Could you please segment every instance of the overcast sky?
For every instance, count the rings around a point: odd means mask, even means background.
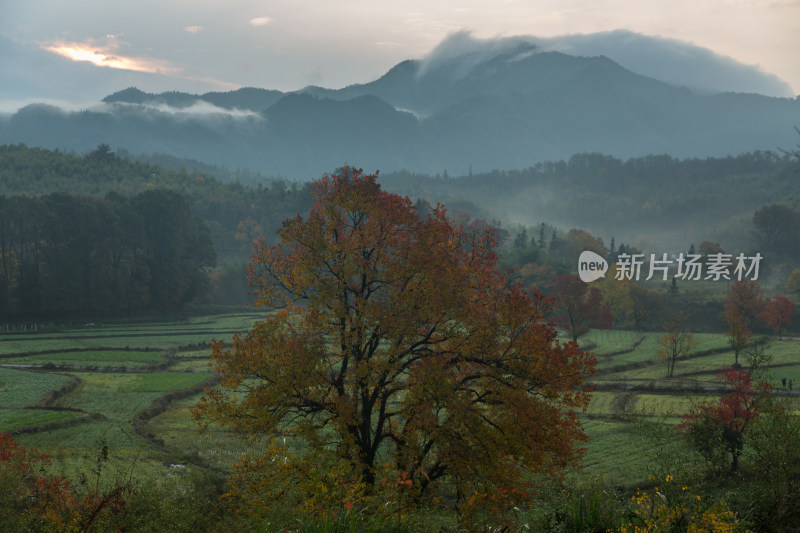
[[[522,35],[545,37],[603,32],[619,29],[691,43],[775,75],[790,85],[790,95],[800,93],[800,0],[436,0],[270,0],[134,0],[0,0],[0,102],[46,99],[78,103],[90,102],[132,85],[149,92],[176,90],[195,92],[226,91],[247,85],[289,91],[313,84],[334,88],[373,80],[403,59],[424,57],[449,35],[467,29],[477,40]]]

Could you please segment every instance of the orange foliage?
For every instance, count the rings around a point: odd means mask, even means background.
[[[44,470],[51,462],[44,453],[18,445],[9,434],[0,433],[0,485],[3,493],[0,497],[0,518],[14,516],[16,521],[39,531],[56,531],[60,532],[87,531],[109,517],[122,511],[127,502],[123,496],[129,489],[124,486],[119,486],[104,494],[93,492],[80,496],[65,479],[44,474]]]
[[[752,339],[752,333],[750,328],[754,326],[764,306],[763,292],[759,285],[754,281],[741,280],[733,283],[724,301],[723,317],[728,325],[728,340],[735,353],[735,368],[739,365],[738,359],[741,352]]]
[[[783,296],[777,296],[765,302],[760,317],[766,325],[778,334],[781,340],[783,330],[791,324],[795,308],[795,303]]]
[[[448,219],[441,205],[422,220],[409,200],[382,191],[374,176],[345,168],[341,175],[325,175],[314,187],[316,202],[306,220],[299,216],[283,223],[280,245],[259,244],[251,265],[251,280],[262,308],[275,311],[227,347],[215,342],[212,356],[222,387],[208,391],[193,414],[205,424],[218,420],[245,436],[269,440],[264,453],[244,458],[235,471],[232,496],[257,504],[295,494],[305,505],[321,508],[326,498],[341,505],[382,490],[401,491],[413,498],[452,499],[463,507],[477,493],[501,494],[505,505],[524,499],[527,471],[557,472],[578,457],[577,441],[586,440],[573,409],[585,408],[591,396],[583,381],[594,371],[595,359],[573,343],[559,344],[553,326],[545,320],[551,302],[539,294],[528,293],[498,268],[494,230],[485,225],[460,225]]]

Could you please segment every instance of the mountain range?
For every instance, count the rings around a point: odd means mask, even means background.
[[[99,104],[73,113],[46,104],[31,104],[12,114],[0,115],[0,142],[87,152],[103,142],[133,154],[164,154],[232,168],[246,168],[271,176],[308,180],[347,163],[371,170],[463,174],[473,171],[523,168],[545,160],[556,161],[583,152],[599,152],[623,158],[652,154],[692,157],[719,156],[793,146],[797,140],[793,127],[800,124],[800,98],[779,98],[750,93],[702,93],[632,72],[605,56],[577,56],[545,49],[530,42],[519,41],[488,54],[470,51],[437,61],[406,60],[372,82],[334,89],[312,86],[291,93],[254,88],[198,95],[178,92],[150,94],[131,87],[108,96]]]

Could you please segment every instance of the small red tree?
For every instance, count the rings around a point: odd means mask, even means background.
[[[555,306],[555,324],[565,330],[574,341],[587,332],[592,328],[610,329],[613,318],[609,306],[604,304],[602,294],[598,288],[590,287],[576,276],[568,275],[558,275],[554,286]]]
[[[724,301],[724,313],[738,313],[748,326],[752,326],[756,324],[759,316],[764,306],[764,296],[763,291],[756,281],[744,280],[740,280],[733,283]]]
[[[724,395],[716,402],[702,402],[691,412],[683,415],[683,420],[677,429],[685,431],[695,448],[708,460],[713,463],[720,450],[730,457],[730,469],[733,473],[738,469],[739,459],[743,451],[745,434],[759,415],[763,401],[769,394],[769,385],[762,382],[756,384],[746,371],[735,369],[729,369],[718,374],[719,381],[731,389],[730,393]]]
[[[738,358],[740,354],[750,342],[752,339],[752,333],[749,328],[749,324],[737,309],[732,309],[725,312],[725,317],[728,327],[727,335],[729,344],[734,351],[735,357],[733,368],[739,368]]]
[[[779,339],[782,339],[782,331],[791,324],[795,307],[795,303],[783,296],[776,296],[766,302],[760,316],[761,320],[771,329],[779,335]]]
[[[664,325],[665,333],[659,340],[658,354],[660,358],[666,362],[668,377],[673,377],[675,364],[678,359],[688,357],[695,345],[691,332],[684,328],[680,318],[676,318],[672,320],[665,321]]]
[[[724,301],[723,318],[728,326],[728,340],[735,353],[735,359],[734,368],[739,366],[738,360],[741,352],[751,340],[752,336],[751,328],[757,321],[764,306],[763,291],[755,281],[741,280],[734,283],[731,287]]]

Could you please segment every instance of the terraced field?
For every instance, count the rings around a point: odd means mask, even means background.
[[[256,314],[234,314],[199,318],[182,322],[81,327],[54,333],[0,334],[0,431],[12,432],[19,443],[38,448],[53,457],[56,471],[74,477],[92,470],[100,447],[107,445],[110,451],[108,470],[119,475],[155,478],[175,473],[175,465],[193,467],[184,459],[194,443],[213,441],[215,432],[198,439],[197,428],[188,417],[188,405],[193,405],[201,395],[203,386],[213,384],[213,376],[208,366],[209,344],[212,338],[230,339],[234,333],[248,330],[260,316]],[[181,420],[183,439],[180,446],[164,441],[158,424],[151,424],[164,411]],[[220,437],[226,439],[225,450],[233,449],[239,442],[218,431]],[[196,466],[206,466],[199,459]]]
[[[12,432],[20,443],[38,448],[52,455],[57,471],[76,477],[94,468],[98,449],[106,444],[110,451],[108,470],[115,476],[158,478],[177,475],[193,468],[226,469],[253,446],[213,426],[200,435],[189,411],[202,395],[203,386],[214,384],[208,361],[210,339],[229,339],[237,332],[246,331],[261,316],[255,313],[211,316],[170,323],[83,326],[58,332],[0,335],[0,431]],[[665,365],[657,356],[659,334],[628,331],[591,331],[580,342],[598,357],[598,374],[592,379],[597,389],[586,412],[579,415],[589,437],[583,462],[584,473],[620,485],[633,485],[647,477],[647,444],[636,419],[676,425],[693,403],[724,393],[714,375],[734,362],[725,334],[694,334],[695,346],[692,356],[676,363],[674,378],[665,378]],[[772,340],[766,351],[773,356],[766,369],[770,382],[781,388],[782,379],[791,380],[800,388],[800,339]],[[779,392],[794,396],[795,390]]]
[[[597,388],[591,403],[581,419],[589,438],[584,464],[587,473],[601,477],[612,483],[628,485],[646,478],[646,455],[642,438],[635,422],[644,418],[674,426],[680,422],[680,416],[690,410],[693,404],[717,397],[725,392],[715,374],[734,365],[734,356],[725,334],[694,333],[695,346],[689,358],[677,360],[674,378],[667,378],[665,363],[658,358],[659,333],[641,333],[626,331],[601,331],[595,330],[581,340],[598,358],[598,373],[593,380]],[[784,378],[800,385],[800,339],[786,338],[782,340],[771,339],[765,350],[772,358],[763,369],[765,378],[779,394],[800,397],[798,390],[783,390],[782,382]],[[740,358],[740,364],[746,364],[745,358]]]

